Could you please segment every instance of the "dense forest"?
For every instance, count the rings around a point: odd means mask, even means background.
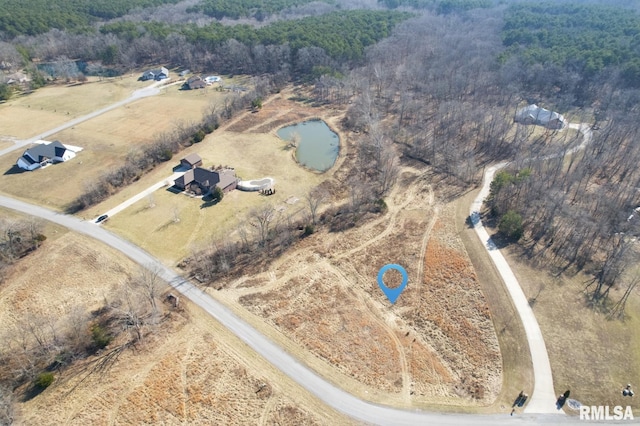
[[[270,0],[266,2],[262,0],[204,0],[198,4],[187,9],[188,12],[202,12],[206,15],[219,19],[225,18],[238,19],[244,17],[253,17],[260,21],[268,16],[285,9],[310,3],[318,0]],[[321,0],[328,3],[336,3],[331,0]]]
[[[507,8],[502,39],[504,44],[508,48],[501,58],[506,58],[510,55],[517,55],[523,59],[523,65],[542,64],[553,63],[587,78],[592,77],[609,67],[616,66],[621,70],[624,83],[631,86],[640,85],[640,16],[628,10],[606,6],[582,4],[562,4],[547,2],[531,4],[517,4]]]
[[[180,0],[0,0],[0,35],[11,37],[19,35],[33,35],[43,33],[53,28],[70,30],[75,31],[87,29],[91,23],[101,20],[111,19],[125,15],[134,8],[144,8],[169,3],[176,3]]]
[[[172,27],[158,23],[140,24],[129,22],[116,23],[103,26],[100,31],[105,34],[113,34],[130,41],[147,34],[160,41],[166,40],[169,35],[177,33],[185,36],[187,41],[207,51],[213,51],[229,40],[234,40],[250,48],[259,45],[269,46],[278,45],[287,45],[294,54],[300,49],[314,47],[322,49],[326,55],[335,60],[345,62],[361,58],[364,53],[364,48],[389,35],[393,27],[399,22],[410,17],[408,13],[380,11],[351,10],[344,12],[336,12],[316,17],[309,17],[298,20],[281,21],[259,28],[248,25],[227,26],[216,22],[203,27],[193,25]],[[240,72],[252,73],[251,67],[243,67]]]

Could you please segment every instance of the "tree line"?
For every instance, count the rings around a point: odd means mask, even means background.
[[[87,31],[93,23],[99,20],[107,20],[122,16],[135,8],[145,8],[168,3],[176,3],[180,0],[44,0],[0,0],[0,35],[4,35],[4,38],[12,38],[19,35],[34,35],[44,33],[53,28],[74,31]]]

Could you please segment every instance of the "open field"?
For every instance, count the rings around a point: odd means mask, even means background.
[[[270,133],[238,133],[227,129],[254,125],[246,119],[259,118],[259,126],[267,126],[274,115],[267,109],[256,114],[246,113],[238,120],[206,137],[203,141],[183,151],[174,161],[158,167],[151,173],[104,202],[81,213],[82,217],[91,218],[96,217],[139,192],[170,175],[179,158],[193,152],[201,156],[205,167],[227,165],[235,168],[238,176],[245,180],[255,179],[269,176],[275,179],[276,194],[266,197],[254,192],[230,191],[218,205],[210,205],[200,199],[162,189],[155,192],[152,197],[144,199],[110,219],[105,226],[134,241],[152,253],[167,261],[175,263],[189,254],[191,248],[221,237],[246,219],[252,209],[268,204],[272,205],[285,214],[291,214],[306,208],[304,198],[309,190],[330,177],[332,172],[321,174],[307,170],[296,163],[292,151],[287,149],[287,143],[275,136],[276,127]],[[301,107],[290,101],[277,98],[265,106],[275,103],[282,109],[280,116],[293,120],[315,116],[319,110]],[[284,202],[291,197],[300,199],[294,204]],[[175,221],[176,213],[180,221]],[[171,240],[171,246],[165,243]]]
[[[30,399],[19,401],[18,408],[18,424],[138,424],[148,422],[168,424],[278,424],[289,425],[312,424],[351,424],[349,420],[327,408],[272,367],[207,315],[183,300],[183,310],[171,312],[171,320],[156,334],[148,338],[134,350],[125,351],[109,369],[88,374],[92,358],[83,360],[56,374],[56,382],[42,393]],[[19,261],[5,283],[0,284],[0,334],[10,329],[19,317],[45,314],[58,319],[58,326],[62,327],[75,306],[81,305],[90,310],[102,306],[105,298],[111,298],[127,275],[138,268],[130,260],[109,248],[99,246],[92,240],[57,227],[48,227],[46,232],[51,235],[40,249]]]
[[[256,327],[298,356],[324,376],[364,399],[407,407],[482,411],[495,400],[501,390],[502,364],[496,334],[474,271],[455,230],[455,216],[448,205],[439,205],[428,182],[419,178],[414,169],[407,168],[393,193],[386,200],[390,210],[387,214],[364,225],[341,233],[319,232],[297,244],[292,251],[273,261],[264,271],[245,272],[240,279],[218,280],[212,294],[243,315]],[[391,305],[377,286],[376,278],[379,268],[387,263],[401,263],[409,273],[409,284],[395,305]],[[386,283],[393,287],[393,275],[387,274]]]
[[[134,90],[142,89],[151,83],[137,81],[139,74],[119,78],[111,78],[100,81],[96,78],[90,78],[88,82],[83,84],[47,86],[29,94],[20,96],[0,105],[0,134],[9,135],[21,139],[25,139],[57,126],[69,120],[86,114],[127,98]]]
[[[553,372],[555,389],[560,393],[571,389],[571,397],[586,405],[632,406],[636,413],[640,408],[640,403],[637,398],[623,398],[620,392],[630,382],[636,392],[640,385],[640,295],[637,291],[631,296],[627,308],[627,318],[623,321],[607,319],[605,314],[591,310],[585,304],[584,286],[589,278],[585,274],[555,276],[523,261],[517,247],[503,251],[531,303],[544,336]],[[622,292],[618,289],[611,292],[610,298],[615,301],[620,298]]]
[[[70,161],[31,172],[5,174],[12,169],[21,152],[0,157],[0,169],[4,174],[0,174],[0,185],[7,194],[56,209],[61,210],[81,193],[85,187],[102,174],[122,164],[128,153],[136,148],[152,141],[158,133],[170,130],[180,121],[199,121],[205,108],[215,102],[222,102],[227,93],[210,90],[206,93],[202,91],[180,91],[177,85],[162,89],[161,94],[131,103],[49,137],[50,141],[57,139],[64,143],[82,147],[83,151]],[[26,115],[22,120],[30,120],[30,116]],[[65,189],[60,188],[62,181]]]

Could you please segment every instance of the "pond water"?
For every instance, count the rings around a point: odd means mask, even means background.
[[[331,130],[325,122],[320,120],[312,120],[281,128],[277,131],[277,135],[282,139],[286,141],[291,140],[293,134],[299,134],[299,143],[296,152],[296,157],[299,163],[309,168],[323,172],[331,168],[336,161],[339,151],[339,138],[337,134]]]

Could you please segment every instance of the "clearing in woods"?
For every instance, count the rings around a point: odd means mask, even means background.
[[[214,320],[184,300],[183,310],[171,312],[169,321],[155,334],[148,337],[135,350],[125,351],[110,369],[87,375],[92,357],[78,361],[70,367],[56,372],[56,381],[38,396],[18,403],[18,422],[26,424],[138,424],[148,422],[168,424],[198,423],[240,425],[249,424],[278,424],[289,425],[312,424],[351,424],[350,420],[334,412],[267,363]],[[76,306],[82,306],[88,312],[98,308],[120,288],[127,276],[138,268],[129,259],[107,247],[99,246],[89,238],[69,232],[62,228],[49,226],[45,231],[49,236],[41,248],[19,261],[0,288],[0,336],[11,330],[20,318],[44,315],[58,319],[54,326],[64,334],[67,317]]]
[[[209,293],[230,306],[254,325],[329,379],[361,398],[396,406],[481,411],[498,398],[502,383],[502,361],[498,343],[487,304],[470,261],[456,231],[454,206],[438,201],[430,185],[416,169],[405,167],[393,192],[386,199],[389,209],[386,214],[359,227],[338,234],[323,230],[303,240],[290,251],[261,270],[244,272],[241,277],[215,281],[215,289]],[[376,277],[379,269],[387,263],[400,263],[409,274],[409,283],[395,305],[390,305],[378,287]],[[394,286],[392,273],[384,277],[389,286]]]

